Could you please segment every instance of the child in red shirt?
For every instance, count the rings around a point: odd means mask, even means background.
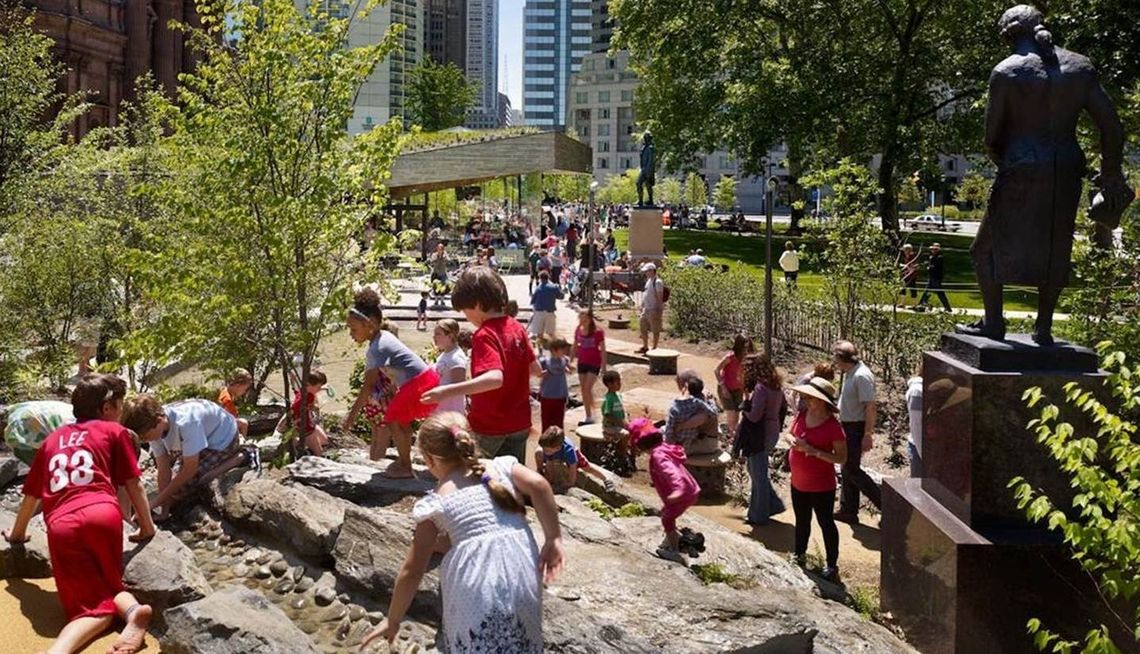
[[[327,383],[327,377],[323,372],[315,371],[309,374],[304,392],[307,393],[306,410],[303,416],[301,409],[301,401],[302,395],[300,389],[296,392],[291,408],[293,422],[302,438],[308,451],[317,457],[323,455],[323,447],[329,443],[328,437],[320,423],[319,416],[319,409],[316,402],[316,396]]]
[[[139,529],[129,537],[132,543],[147,539],[156,533],[147,499],[141,483],[134,441],[128,430],[117,423],[123,401],[103,375],[87,375],[78,383],[71,397],[77,423],[54,430],[38,449],[23,488],[25,496],[11,531],[2,534],[11,543],[27,542],[26,528],[42,500],[52,567],[59,597],[68,621],[48,653],[75,653],[110,626],[115,616],[125,621],[127,626],[111,651],[115,654],[132,654],[140,649],[152,614],[150,606],[139,604],[131,594],[124,591],[122,580],[122,515],[115,489],[124,485],[134,507]]]
[[[504,314],[509,300],[504,282],[496,272],[485,266],[477,266],[465,270],[458,279],[452,294],[452,305],[478,328],[472,339],[470,380],[436,388],[423,395],[422,403],[435,404],[446,398],[458,395],[470,395],[468,420],[483,455],[489,458],[507,454],[525,462],[526,443],[532,426],[530,399],[530,377],[542,374],[526,330],[516,319]]]

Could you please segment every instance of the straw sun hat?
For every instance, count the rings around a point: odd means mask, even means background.
[[[837,399],[837,392],[833,384],[829,381],[820,377],[814,377],[806,384],[793,386],[792,390],[803,395],[813,397],[824,401],[832,412],[838,412]]]

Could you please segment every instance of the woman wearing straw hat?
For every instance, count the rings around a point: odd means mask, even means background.
[[[813,511],[822,531],[826,555],[826,565],[821,572],[822,576],[833,581],[838,579],[838,560],[839,538],[832,511],[837,487],[834,465],[843,463],[847,456],[847,445],[843,429],[835,415],[838,411],[836,390],[830,381],[815,376],[808,383],[794,386],[793,390],[806,402],[806,408],[798,413],[792,423],[788,437],[791,448],[789,459],[791,470],[791,495],[795,521],[795,561],[803,567],[811,529],[811,518]]]

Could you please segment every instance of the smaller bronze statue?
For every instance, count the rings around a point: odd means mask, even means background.
[[[648,132],[644,134],[640,157],[640,171],[636,182],[639,207],[654,207],[653,189],[655,182],[655,152],[652,135]],[[648,204],[644,202],[643,188],[648,191]]]
[[[1102,245],[1134,196],[1122,173],[1123,127],[1088,58],[1054,45],[1038,8],[1020,4],[1006,11],[998,22],[1002,37],[1014,52],[991,71],[985,123],[985,147],[998,170],[985,215],[971,251],[985,310],[984,318],[971,325],[958,325],[958,333],[1003,340],[1006,332],[1003,314],[1003,284],[1013,284],[1037,287],[1039,304],[1033,339],[1041,346],[1053,345],[1052,320],[1060,294],[1069,281],[1075,222],[1086,165],[1076,134],[1079,116],[1086,110],[1100,133],[1101,171],[1094,181],[1097,189],[1088,215],[1098,224],[1096,239]]]

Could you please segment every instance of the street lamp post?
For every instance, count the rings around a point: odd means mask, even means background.
[[[774,193],[777,187],[777,181],[775,177],[770,176],[767,180],[766,201],[766,249],[765,282],[764,335],[765,350],[771,358],[772,354],[773,324],[772,318],[773,312],[772,251],[773,221],[773,209]]]
[[[584,241],[587,248],[587,257],[588,267],[585,284],[588,301],[588,311],[592,316],[594,303],[594,280],[593,273],[595,265],[596,249],[596,242],[594,238],[594,229],[596,208],[595,203],[596,190],[600,186],[596,180],[591,182],[589,190],[588,227]]]

